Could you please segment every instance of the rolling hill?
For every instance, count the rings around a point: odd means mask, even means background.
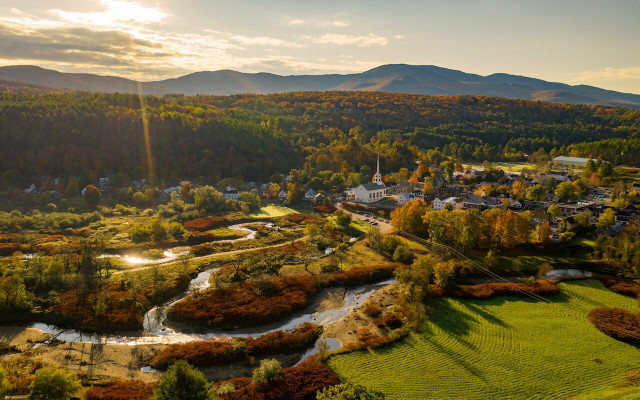
[[[429,65],[388,64],[361,73],[349,74],[301,75],[280,75],[268,73],[246,73],[230,70],[204,71],[188,74],[177,78],[139,83],[145,94],[161,95],[170,93],[192,95],[198,94],[215,95],[226,95],[248,93],[258,93],[265,94],[296,91],[325,91],[334,90],[357,91],[374,91],[434,95],[475,95],[576,104],[593,104],[640,108],[640,95],[613,91],[585,85],[571,85],[522,76],[498,73],[485,76]],[[138,82],[124,78],[81,73],[64,73],[33,66],[0,66],[0,79],[23,82],[31,84],[82,91],[137,93]]]

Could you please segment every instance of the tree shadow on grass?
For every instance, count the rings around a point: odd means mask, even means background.
[[[483,376],[480,369],[476,367],[472,364],[465,360],[467,357],[456,352],[450,348],[444,346],[440,344],[433,340],[430,336],[423,335],[423,340],[433,346],[433,348],[470,373],[476,377],[480,380],[484,382],[486,381]]]
[[[451,299],[443,299],[439,301],[431,304],[431,310],[429,314],[429,321],[446,333],[451,335],[454,339],[466,347],[474,349],[474,345],[463,338],[473,329],[473,323],[477,323],[477,319],[457,308],[452,306]],[[428,325],[422,332],[423,337],[433,336],[433,333]]]
[[[468,302],[461,302],[461,304],[467,308],[470,312],[478,315],[483,318],[490,323],[505,328],[510,328],[511,326],[485,309],[483,306],[476,304]]]

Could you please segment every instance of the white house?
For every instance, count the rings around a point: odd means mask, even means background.
[[[587,162],[591,160],[594,161],[594,162],[598,160],[588,158],[574,157],[563,156],[559,156],[554,158],[553,157],[553,162],[557,164],[572,166],[578,166],[582,167],[586,166]]]
[[[441,201],[439,198],[435,198],[433,202],[433,210],[441,210],[445,208],[446,204],[451,204],[455,209],[456,205],[455,197],[449,197]]]
[[[223,194],[224,201],[225,200],[238,200],[239,198],[239,189],[234,188],[229,186],[228,186],[224,189]]]
[[[413,201],[415,198],[416,197],[414,193],[402,193],[398,195],[398,200],[397,204],[399,205],[403,205],[410,201]]]
[[[285,190],[281,190],[278,194],[277,197],[281,199],[286,199],[287,197],[287,192]]]
[[[362,184],[352,189],[347,192],[349,200],[353,200],[364,203],[372,203],[381,200],[387,194],[387,187],[382,181],[382,177],[380,173],[379,164],[379,157],[378,155],[377,167],[377,171],[371,183]]]

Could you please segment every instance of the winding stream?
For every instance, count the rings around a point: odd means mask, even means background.
[[[344,289],[343,304],[318,311],[320,303],[328,296],[330,290],[336,290],[336,288],[325,288],[317,294],[313,303],[303,310],[285,319],[253,327],[228,330],[180,331],[168,326],[166,319],[166,309],[182,299],[191,291],[206,289],[209,285],[209,276],[218,269],[216,268],[199,273],[190,283],[188,292],[162,306],[152,308],[144,315],[144,327],[142,332],[125,332],[118,334],[103,334],[89,333],[73,329],[64,329],[44,323],[32,323],[30,327],[49,333],[64,341],[71,342],[86,342],[106,344],[122,344],[131,345],[180,343],[202,339],[233,337],[259,336],[263,334],[278,330],[289,330],[305,322],[326,325],[339,320],[348,315],[350,311],[362,304],[376,290],[381,287],[394,282],[393,278],[376,284],[363,285]],[[328,340],[329,347],[335,347],[336,343]]]

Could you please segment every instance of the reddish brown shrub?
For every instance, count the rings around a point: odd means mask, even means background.
[[[338,209],[332,204],[323,204],[315,207],[314,206],[314,211],[325,214],[332,214]]]
[[[204,217],[186,221],[183,225],[185,229],[196,231],[205,231],[222,225],[229,222],[227,218],[221,217]]]
[[[303,323],[297,327],[291,332],[287,332],[280,330],[262,335],[256,339],[249,337],[246,340],[247,353],[251,356],[260,356],[293,352],[306,348],[313,344],[318,338],[322,331],[321,327],[311,323]]]
[[[285,216],[284,219],[291,222],[298,223],[315,223],[322,222],[322,219],[315,215],[311,214],[293,213],[295,214],[290,214]]]
[[[603,282],[604,285],[612,291],[616,293],[636,298],[640,297],[640,284],[633,282],[627,281],[614,277],[602,275],[597,275],[593,277],[595,277]]]
[[[126,380],[116,382],[111,385],[104,387],[99,387],[95,386],[91,388],[86,392],[85,397],[86,400],[146,400],[152,397],[154,384],[143,382],[139,380]]]
[[[153,359],[150,364],[154,368],[164,370],[179,360],[184,360],[197,367],[205,367],[237,361],[245,358],[246,354],[239,350],[234,350],[232,340],[224,340],[210,339],[169,345],[162,349]]]
[[[371,317],[378,317],[381,313],[381,309],[379,305],[375,303],[371,302],[367,302],[364,306],[363,311],[366,314]]]
[[[350,286],[377,282],[393,277],[393,273],[397,267],[402,264],[386,264],[378,265],[360,266],[354,267],[346,271],[338,271],[332,274],[329,280],[330,285]]]
[[[392,330],[400,328],[403,326],[403,322],[399,314],[391,312],[387,314],[380,318],[375,318],[374,323],[379,327],[386,327]]]
[[[360,328],[357,333],[359,339],[355,342],[348,343],[347,345],[343,346],[345,350],[350,351],[365,349],[370,349],[379,347],[384,345],[390,342],[389,337],[376,334],[365,328]]]
[[[282,318],[307,306],[318,288],[316,277],[306,275],[293,275],[274,278],[270,283],[266,293],[261,293],[248,282],[237,282],[224,289],[213,289],[195,296],[192,295],[173,305],[168,311],[169,318],[177,321],[210,327],[249,326],[264,323]]]
[[[114,282],[103,290],[100,296],[104,296],[105,303],[104,312],[97,316],[96,307],[98,296],[95,290],[91,291],[82,291],[70,290],[59,295],[58,301],[48,309],[49,313],[66,323],[85,330],[97,331],[136,330],[142,329],[142,309],[140,309],[139,304],[147,305],[165,298],[179,289],[185,289],[190,281],[189,276],[173,280],[173,286],[168,288],[168,293],[158,293],[151,287],[146,288],[141,292],[136,294],[135,299],[130,291],[122,288],[120,284]]]
[[[179,360],[184,360],[197,367],[207,367],[242,360],[249,356],[255,357],[299,351],[312,345],[320,335],[322,328],[310,323],[303,323],[291,332],[286,332],[281,330],[265,334],[257,338],[246,337],[244,349],[233,345],[234,341],[227,339],[217,339],[205,340],[169,345],[162,349],[154,358],[151,363],[152,368],[164,370]]]
[[[427,297],[435,297],[448,296],[457,298],[476,299],[489,299],[498,296],[528,296],[522,290],[543,296],[559,294],[559,289],[554,281],[539,280],[539,281],[516,283],[492,283],[473,285],[459,285],[454,288],[445,288],[433,287],[427,295]]]
[[[13,253],[18,252],[23,252],[24,249],[22,245],[18,243],[0,243],[0,256],[11,256]]]
[[[318,361],[315,358],[311,357],[296,366],[283,369],[279,377],[268,383],[261,385],[252,382],[247,378],[243,380],[237,379],[232,382],[236,385],[236,391],[228,395],[220,396],[224,400],[315,400],[317,391],[329,386],[333,386],[341,382],[333,371],[326,365]]]
[[[640,313],[633,313],[627,310],[619,308],[595,308],[588,315],[589,320],[601,331],[607,335],[621,341],[632,343],[640,343]]]

